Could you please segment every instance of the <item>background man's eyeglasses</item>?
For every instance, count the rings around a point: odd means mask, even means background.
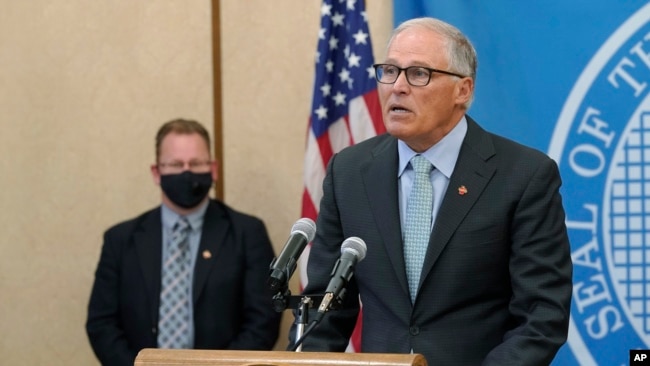
[[[167,173],[175,174],[176,173],[180,173],[186,170],[188,170],[194,173],[204,173],[210,171],[210,166],[212,163],[212,161],[192,161],[187,163],[179,161],[175,161],[173,162],[165,163],[159,162],[157,165],[159,170],[163,170]]]

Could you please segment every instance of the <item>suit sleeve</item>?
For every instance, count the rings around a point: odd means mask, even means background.
[[[559,191],[561,181],[557,165],[550,159],[545,159],[527,184],[520,201],[515,210],[511,223],[511,254],[509,265],[513,292],[509,307],[512,318],[516,321],[515,327],[505,334],[503,342],[489,353],[483,365],[548,365],[567,337],[572,286],[572,267],[569,242],[565,222],[565,216]]]
[[[243,318],[241,322],[240,330],[230,344],[228,349],[255,350],[271,350],[278,338],[280,319],[282,314],[275,311],[272,306],[272,294],[267,285],[269,266],[274,257],[274,252],[266,229],[262,221],[251,218],[248,224],[240,233],[241,243],[245,248],[246,253],[245,274],[243,293]]]
[[[127,365],[132,365],[136,356],[129,348],[123,330],[120,325],[119,314],[119,263],[118,244],[109,231],[104,234],[104,242],[96,272],[88,308],[88,316],[86,324],[86,329],[92,348],[102,365],[112,365],[116,366]]]
[[[334,155],[328,164],[326,177],[323,182],[323,197],[321,201],[317,224],[317,232],[309,254],[307,271],[308,275],[308,283],[302,294],[306,295],[323,295],[329,282],[332,269],[341,254],[341,245],[344,239],[343,229],[336,200],[336,188],[334,182],[335,169],[334,168],[338,155]],[[338,309],[327,312],[318,325],[306,338],[303,343],[303,351],[332,351],[343,352],[348,345],[350,337],[354,329],[359,312],[359,292],[353,277],[351,281],[346,288],[346,293],[343,305]],[[319,301],[311,307],[309,321],[315,319]],[[295,323],[291,329],[289,337],[291,346],[295,341]]]

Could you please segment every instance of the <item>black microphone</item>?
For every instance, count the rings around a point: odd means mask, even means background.
[[[316,226],[313,220],[306,218],[301,218],[293,225],[290,236],[278,257],[274,258],[270,265],[270,277],[268,280],[268,284],[273,292],[281,291],[288,286],[288,281],[295,270],[298,260],[306,245],[314,239],[316,231]]]
[[[331,273],[331,278],[322,301],[318,309],[318,314],[317,321],[319,321],[328,310],[341,304],[343,300],[346,291],[345,288],[353,274],[355,265],[366,257],[367,247],[363,240],[357,237],[351,237],[344,240],[341,247],[341,255],[334,266]]]

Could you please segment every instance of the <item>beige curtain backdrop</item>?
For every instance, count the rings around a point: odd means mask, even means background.
[[[97,365],[85,334],[86,307],[105,228],[159,204],[159,189],[150,179],[149,166],[154,160],[154,135],[160,123],[178,117],[197,119],[212,129],[213,113],[211,5],[209,0],[103,1],[81,0],[0,0],[0,242],[0,365]],[[282,248],[293,223],[300,217],[304,143],[311,98],[316,42],[320,19],[321,0],[221,0],[221,30],[223,126],[223,138],[224,190],[226,203],[264,219],[277,252]],[[369,19],[375,55],[382,55],[392,24],[392,2],[388,0],[367,1]],[[284,349],[291,318],[287,311],[277,349]]]

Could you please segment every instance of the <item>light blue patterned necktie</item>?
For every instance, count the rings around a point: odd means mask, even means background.
[[[404,255],[410,294],[412,302],[414,304],[419,284],[421,272],[429,241],[432,216],[433,192],[430,176],[433,166],[427,159],[420,155],[416,155],[409,161],[415,172],[415,179],[408,199],[406,213],[406,226],[404,234]]]
[[[191,264],[188,235],[191,228],[186,218],[181,218],[174,227],[172,231],[169,245],[168,256],[163,264],[162,273],[162,285],[160,299],[158,341],[158,348],[190,348],[189,324],[190,320],[191,288],[190,278]]]

